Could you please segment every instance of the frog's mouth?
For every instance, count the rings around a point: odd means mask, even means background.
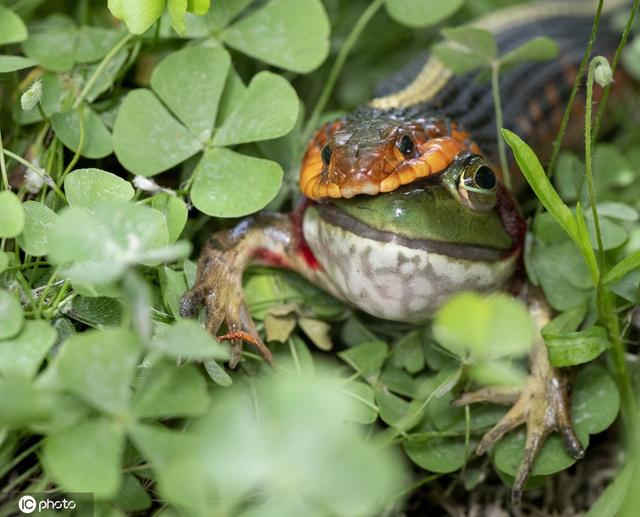
[[[321,219],[329,224],[346,230],[363,238],[385,243],[391,242],[403,247],[427,252],[459,259],[474,261],[494,262],[503,260],[513,256],[514,252],[514,247],[502,248],[464,243],[450,242],[428,238],[414,238],[391,231],[378,229],[350,215],[331,203],[319,203],[315,205]]]

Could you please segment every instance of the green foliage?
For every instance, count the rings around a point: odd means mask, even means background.
[[[110,132],[100,117],[92,109],[87,109],[81,112],[74,110],[54,113],[51,118],[52,127],[58,137],[65,146],[85,157],[96,159],[105,157],[113,152]]]
[[[200,151],[205,151],[193,173],[194,177],[191,194],[195,206],[204,213],[220,217],[235,217],[254,212],[264,207],[276,194],[280,187],[283,173],[279,165],[270,161],[249,157],[218,147],[276,138],[290,131],[297,118],[298,104],[296,94],[285,79],[269,72],[261,72],[254,77],[231,112],[213,128],[230,64],[229,55],[223,49],[189,48],[172,54],[157,66],[151,78],[151,85],[159,100],[148,90],[138,90],[127,94],[114,125],[114,145],[117,156],[126,167],[136,173],[146,176],[154,175],[178,164]],[[186,76],[196,78],[186,85],[179,79]],[[162,104],[160,100],[182,121],[177,121]]]
[[[9,191],[4,191],[0,193],[0,237],[4,238],[17,236],[22,232],[25,224],[25,219],[24,210],[18,197],[13,193]]]
[[[593,283],[597,282],[599,274],[595,255],[580,205],[577,205],[575,216],[562,200],[547,177],[537,157],[531,148],[515,134],[504,128],[503,134],[506,141],[513,151],[518,166],[541,202],[554,219],[563,229],[578,247],[589,269]]]
[[[220,38],[227,45],[252,57],[281,68],[301,73],[307,73],[318,67],[325,59],[329,50],[329,22],[323,6],[320,0],[270,0],[269,2],[221,31]],[[221,4],[229,4],[233,0],[222,0]]]
[[[67,199],[70,206],[74,206],[90,208],[98,203],[107,201],[126,202],[133,198],[134,194],[133,188],[129,182],[114,174],[98,169],[93,168],[91,169],[80,169],[73,171],[67,175],[64,181],[64,186]]]
[[[572,417],[576,432],[583,446],[589,445],[589,435],[598,433],[610,426],[618,414],[620,406],[620,397],[614,381],[608,373],[602,367],[595,365],[589,365],[580,371],[575,381],[572,399]],[[565,450],[560,437],[556,435],[549,438],[546,442],[534,466],[532,476],[547,476],[564,469],[575,463],[575,459],[570,457]],[[498,443],[494,449],[492,459],[497,469],[509,476],[514,476],[521,460],[525,437],[523,431],[511,433]]]
[[[497,46],[492,33],[484,29],[468,26],[443,29],[442,32],[447,41],[436,44],[433,50],[434,54],[444,62],[446,66],[456,73],[463,73],[480,68],[496,66],[503,68],[508,68],[529,61],[542,61],[554,58],[558,53],[558,45],[548,37],[536,37],[503,55],[498,57]]]
[[[552,364],[557,367],[562,367],[571,366],[588,362],[596,358],[610,346],[606,330],[602,327],[594,326],[587,330],[578,332],[573,332],[557,335],[546,333],[544,337],[549,355],[549,359]]]
[[[186,29],[185,20],[185,16],[188,11],[200,15],[205,14],[209,9],[211,0],[143,0],[139,1],[127,0],[109,0],[108,5],[111,12],[116,18],[123,19],[131,32],[138,34],[144,33],[160,16],[166,7],[169,12],[173,28],[179,33],[184,33]]]
[[[463,6],[465,0],[453,0],[446,2],[441,2],[437,0],[386,0],[385,5],[390,17],[399,23],[415,28],[425,27],[437,24],[455,13]]]
[[[25,58],[20,56],[6,55],[0,55],[0,74],[17,71],[23,69],[33,67],[39,63],[34,59]]]
[[[531,347],[534,331],[530,316],[524,305],[502,294],[496,294],[487,298],[471,293],[464,293],[454,297],[440,309],[435,319],[433,327],[434,337],[443,347],[464,360],[472,362],[480,360],[490,360],[508,356],[516,357],[525,355]]]
[[[22,327],[23,323],[23,311],[18,301],[8,292],[4,290],[0,290],[0,319],[0,339],[10,338],[16,335]]]
[[[70,280],[83,284],[106,284],[119,280],[130,265],[139,263],[151,265],[186,257],[191,248],[184,243],[169,246],[166,220],[159,211],[142,205],[127,204],[115,202],[97,202],[91,210],[83,207],[73,207],[64,209],[56,220],[48,238],[48,255],[54,264],[66,266],[65,272]],[[120,194],[117,190],[111,193],[117,199]]]
[[[273,371],[246,346],[238,372],[226,369],[230,348],[210,335],[198,321],[180,318],[180,296],[195,283],[196,265],[186,257],[214,230],[265,207],[283,210],[296,204],[295,182],[305,136],[319,122],[369,100],[375,82],[410,60],[406,49],[427,47],[434,31],[410,31],[492,8],[496,2],[389,0],[329,2],[318,0],[109,0],[107,7],[85,2],[59,13],[59,3],[11,1],[0,5],[0,128],[4,155],[0,209],[0,477],[21,491],[50,489],[94,493],[98,511],[115,514],[142,512],[205,514],[213,510],[230,515],[370,515],[396,512],[411,485],[395,446],[414,463],[413,472],[428,471],[418,484],[458,470],[466,490],[479,486],[489,462],[475,459],[474,446],[507,410],[489,403],[462,408],[452,404],[460,394],[477,386],[522,384],[534,330],[523,304],[505,295],[460,295],[441,308],[433,325],[411,327],[366,319],[291,273],[255,267],[245,275],[246,303],[276,359]],[[633,150],[633,128],[617,140],[594,149],[593,164],[605,260],[599,264],[594,249],[596,226],[590,204],[582,159],[563,153],[553,183],[547,180],[533,152],[507,132],[518,162],[548,211],[533,216],[526,260],[527,272],[559,314],[543,331],[551,362],[558,367],[585,364],[574,385],[573,412],[581,442],[610,426],[619,411],[620,395],[599,354],[615,347],[604,321],[597,322],[597,280],[618,297],[621,322],[628,306],[640,303],[640,234],[637,229],[640,155]],[[501,56],[490,32],[466,26],[442,30],[446,40],[433,50],[454,72],[495,73],[523,62],[554,58],[557,45],[541,37]],[[503,438],[491,453],[491,463],[508,483],[524,450],[521,428]],[[572,464],[556,435],[544,445],[532,484]],[[627,486],[624,478],[605,493],[598,508],[619,508]],[[334,67],[321,66],[333,50],[339,52]],[[337,348],[330,366],[318,358]],[[633,71],[635,43],[625,60]]]
[[[27,37],[27,29],[21,18],[13,11],[3,5],[0,5],[0,45],[4,45],[12,43],[16,43],[24,41]]]
[[[29,37],[23,42],[22,47],[26,55],[35,60],[45,69],[58,72],[68,71],[77,63],[90,63],[102,59],[123,35],[118,31],[105,28],[88,26],[78,27],[71,18],[60,14],[54,14],[31,26]]]

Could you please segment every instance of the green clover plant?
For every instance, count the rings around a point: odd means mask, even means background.
[[[285,79],[271,72],[260,72],[246,88],[234,74],[230,80],[235,82],[235,86],[224,89],[231,69],[229,55],[223,49],[188,48],[169,55],[156,67],[151,78],[152,90],[142,89],[130,92],[123,101],[114,125],[114,145],[116,154],[123,165],[136,174],[152,176],[170,168],[197,154],[202,153],[191,178],[191,196],[196,207],[207,214],[222,217],[242,216],[263,208],[279,190],[283,173],[279,165],[273,162],[244,155],[231,150],[227,146],[279,137],[290,131],[299,115],[297,95]],[[231,112],[218,109],[221,102],[233,102],[234,108]],[[183,77],[192,77],[186,84]]]

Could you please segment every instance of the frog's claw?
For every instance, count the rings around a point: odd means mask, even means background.
[[[515,477],[511,496],[514,506],[520,503],[526,482],[532,470],[534,462],[546,438],[554,431],[558,431],[562,436],[565,447],[570,455],[576,459],[583,458],[584,449],[575,432],[571,418],[571,407],[569,399],[570,383],[565,371],[557,369],[550,364],[544,342],[540,336],[530,353],[531,372],[520,392],[503,388],[486,388],[463,395],[453,403],[458,406],[479,402],[488,402],[502,404],[514,404],[498,423],[483,436],[476,450],[477,454],[482,455],[507,433],[522,424],[526,422],[527,432],[523,458]],[[539,321],[539,326],[543,325],[545,321]]]
[[[216,335],[225,322],[227,333],[218,338],[231,341],[231,356],[229,364],[233,369],[240,360],[243,342],[247,341],[256,346],[267,362],[272,363],[272,355],[260,337],[245,301],[242,286],[242,276],[246,268],[253,260],[258,250],[267,245],[265,228],[269,223],[253,220],[246,220],[238,226],[230,230],[218,232],[212,236],[203,250],[198,262],[195,285],[180,300],[180,311],[182,316],[187,317],[195,315],[199,306],[204,303],[207,313],[206,328],[212,335]],[[283,224],[278,218],[273,221]]]

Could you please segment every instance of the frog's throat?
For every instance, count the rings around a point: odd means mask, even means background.
[[[472,261],[483,261],[492,262],[502,260],[513,254],[511,249],[500,249],[487,246],[481,246],[472,244],[448,242],[425,238],[417,239],[399,235],[394,232],[376,229],[353,217],[333,205],[324,203],[316,205],[320,217],[326,222],[334,226],[340,227],[363,238],[381,242],[393,242],[402,247],[419,250],[444,256]]]
[[[474,246],[470,248],[457,245],[436,251],[426,243],[412,239],[381,239],[382,232],[377,231],[374,239],[339,225],[342,221],[335,220],[331,222],[321,216],[318,205],[311,205],[305,211],[303,223],[303,234],[312,251],[322,268],[330,285],[325,287],[340,298],[361,310],[374,316],[388,320],[421,323],[428,321],[447,298],[456,293],[466,290],[485,292],[499,289],[507,283],[515,271],[518,260],[518,254],[506,254]],[[485,255],[489,251],[496,260],[471,259],[469,255],[475,251]],[[464,257],[442,254],[437,251],[444,251],[458,255],[464,250]]]

